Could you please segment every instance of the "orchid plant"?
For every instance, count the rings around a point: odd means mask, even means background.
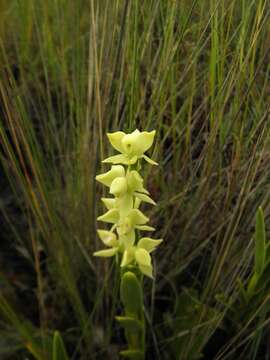
[[[107,210],[103,215],[99,216],[97,220],[111,224],[110,230],[102,229],[97,230],[99,237],[107,248],[94,252],[94,256],[103,257],[116,257],[121,269],[121,300],[125,309],[125,316],[116,318],[125,329],[126,336],[129,348],[120,353],[127,358],[144,359],[144,338],[145,334],[143,308],[142,296],[142,280],[144,275],[153,279],[153,271],[151,254],[162,241],[162,239],[153,239],[149,237],[140,237],[140,232],[146,231],[150,232],[156,230],[148,225],[149,219],[139,208],[142,202],[154,205],[156,204],[143,184],[143,179],[139,172],[143,160],[152,165],[159,165],[144,153],[152,146],[156,131],[149,132],[136,130],[129,134],[120,131],[107,134],[110,143],[120,154],[107,158],[102,162],[112,164],[111,169],[105,173],[96,176],[96,180],[109,188],[109,193],[113,196],[101,199]]]

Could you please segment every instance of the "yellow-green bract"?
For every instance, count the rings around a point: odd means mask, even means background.
[[[162,242],[162,238],[157,240],[148,237],[136,238],[136,230],[145,231],[154,231],[155,229],[147,224],[150,220],[138,209],[142,201],[154,205],[157,203],[149,196],[149,192],[144,188],[143,179],[139,172],[140,166],[139,162],[143,159],[151,165],[159,165],[144,153],[152,146],[155,135],[155,131],[148,132],[146,131],[141,132],[137,129],[128,135],[121,131],[107,134],[109,140],[111,144],[120,154],[112,156],[102,161],[113,164],[110,170],[102,174],[96,176],[96,180],[109,188],[109,192],[113,197],[105,198],[101,198],[107,210],[104,214],[98,217],[98,221],[112,224],[110,230],[98,230],[98,234],[101,240],[107,248],[94,253],[94,256],[109,257],[119,254],[121,258],[120,266],[124,268],[130,266],[137,266],[143,274],[149,277],[153,278],[153,273],[151,257],[150,253]]]

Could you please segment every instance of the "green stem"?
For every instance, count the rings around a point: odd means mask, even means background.
[[[138,277],[136,273],[132,271],[129,271],[122,274],[121,277],[120,296],[124,307],[124,315],[117,318],[121,325],[125,330],[125,335],[128,347],[127,350],[122,351],[121,354],[124,358],[144,360],[145,356],[145,322],[143,304],[143,276]]]
[[[145,319],[144,312],[144,308],[142,305],[141,313],[142,329],[142,335],[141,342],[142,346],[143,360],[145,357],[145,338],[146,334]],[[143,291],[143,274],[141,277],[141,285]]]

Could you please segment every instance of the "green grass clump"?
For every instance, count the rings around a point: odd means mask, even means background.
[[[96,220],[101,194],[94,181],[100,162],[108,153],[105,132],[157,129],[154,156],[160,167],[144,173],[149,192],[159,201],[158,206],[148,212],[157,230],[155,236],[165,239],[160,252],[155,255],[155,282],[146,282],[145,304],[148,333],[146,349],[149,359],[252,359],[263,359],[269,351],[266,327],[269,322],[269,286],[266,280],[259,293],[246,302],[244,295],[254,271],[254,253],[255,215],[259,206],[263,207],[266,232],[269,228],[269,94],[270,12],[267,0],[117,1],[102,0],[78,1],[2,0],[0,6],[0,152],[2,166],[0,207],[2,211],[3,237],[0,264],[1,293],[0,302],[0,358],[21,359],[29,351],[40,359],[48,359],[55,329],[60,331],[68,353],[72,359],[117,359],[123,336],[114,319],[115,312],[119,310],[117,287],[113,286],[119,275],[113,264],[97,262],[91,255],[100,245],[96,235]]]

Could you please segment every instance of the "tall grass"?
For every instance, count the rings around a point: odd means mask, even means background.
[[[100,245],[96,240],[96,201],[99,195],[94,179],[100,159],[108,153],[105,137],[106,131],[142,129],[156,129],[158,138],[153,155],[161,166],[146,175],[149,188],[158,205],[151,215],[158,230],[156,236],[164,238],[164,245],[156,259],[156,281],[149,284],[145,301],[149,332],[147,350],[149,359],[197,359],[201,353],[207,359],[262,359],[267,350],[268,289],[250,311],[243,308],[236,319],[231,313],[240,296],[239,279],[246,284],[251,272],[254,253],[253,233],[255,212],[259,205],[263,207],[269,229],[269,51],[270,11],[267,0],[244,0],[122,1],[96,0],[69,2],[63,0],[49,1],[3,1],[1,5],[0,34],[1,161],[7,180],[0,193],[3,200],[12,193],[12,202],[1,201],[1,205],[9,247],[17,252],[9,262],[3,258],[2,277],[7,280],[6,268],[24,257],[31,270],[25,266],[25,275],[15,274],[31,294],[31,302],[38,311],[38,318],[32,318],[31,332],[22,331],[18,324],[19,317],[25,325],[30,312],[22,305],[17,282],[4,283],[0,306],[3,313],[0,351],[11,359],[21,358],[26,340],[38,349],[40,359],[47,359],[47,343],[56,328],[61,331],[72,359],[116,359],[122,336],[113,319],[114,309],[119,307],[114,281],[118,277],[113,265],[102,265],[90,255]]]

